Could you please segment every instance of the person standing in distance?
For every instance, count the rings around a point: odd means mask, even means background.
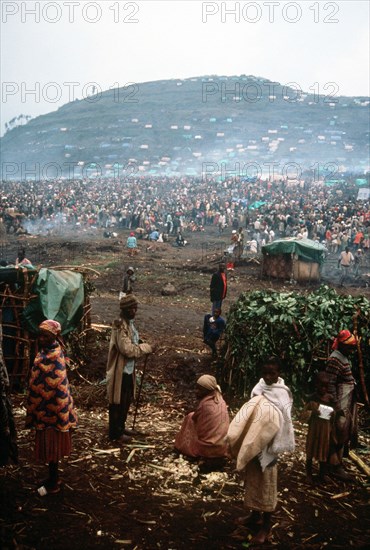
[[[347,279],[349,271],[351,266],[354,261],[354,257],[350,251],[348,245],[343,252],[342,251],[338,260],[338,266],[341,270],[340,286],[343,286],[345,280]]]
[[[134,267],[130,266],[127,270],[126,273],[123,278],[122,285],[122,295],[126,295],[134,293],[133,292],[133,286],[136,280]]]
[[[130,232],[130,234],[128,238],[127,239],[126,245],[128,250],[129,255],[132,256],[136,255],[138,251],[137,242],[137,240],[134,232]]]
[[[132,293],[120,299],[120,317],[113,322],[107,365],[107,389],[109,404],[109,439],[114,440],[119,439],[123,442],[129,442],[137,432],[125,428],[126,420],[134,392],[135,382],[135,360],[152,352],[151,345],[140,342],[138,332],[133,323],[138,307],[138,301]]]
[[[222,302],[225,298],[227,294],[227,278],[225,269],[226,269],[225,263],[220,263],[219,266],[218,271],[213,274],[211,279],[210,286],[210,299],[212,303],[212,313],[213,315],[216,309],[222,309]]]

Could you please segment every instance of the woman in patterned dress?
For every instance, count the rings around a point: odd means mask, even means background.
[[[58,472],[58,463],[61,458],[69,456],[71,452],[71,430],[77,426],[77,420],[66,371],[66,361],[63,350],[58,338],[61,332],[61,325],[55,320],[46,320],[39,325],[39,340],[40,350],[35,358],[30,377],[27,407],[26,428],[35,428],[36,432],[35,445],[35,457],[37,461],[49,463],[49,477],[39,489],[40,494],[53,493],[59,492],[61,483]]]

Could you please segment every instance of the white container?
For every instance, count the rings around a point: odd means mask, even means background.
[[[45,486],[42,486],[37,489],[37,490],[40,496],[46,496],[47,494],[47,488],[46,490]]]
[[[320,404],[319,407],[319,417],[323,419],[329,420],[331,416],[331,415],[334,411],[334,409],[332,407],[325,405]]]

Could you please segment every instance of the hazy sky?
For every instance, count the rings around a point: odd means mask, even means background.
[[[98,90],[134,82],[214,74],[229,75],[252,74],[282,83],[297,82],[303,90],[318,89],[325,94],[325,84],[335,82],[338,95],[369,95],[369,2],[352,0],[331,2],[310,0],[293,2],[264,1],[226,2],[138,0],[134,2],[121,0],[87,1],[75,0],[41,1],[1,0],[1,79],[2,83],[1,126],[19,113],[35,116],[52,111],[75,97],[81,98],[92,92],[89,83],[94,82]]]

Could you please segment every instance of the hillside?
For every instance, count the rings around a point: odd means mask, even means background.
[[[16,163],[14,177],[23,179],[28,169],[35,163],[40,164],[40,177],[61,174],[55,167],[46,166],[55,162],[66,176],[74,168],[75,176],[82,171],[87,175],[97,169],[108,175],[126,175],[132,173],[179,173],[196,174],[221,170],[221,162],[224,170],[250,175],[256,172],[255,162],[266,172],[269,164],[278,163],[280,172],[287,163],[297,163],[304,169],[328,163],[351,170],[362,171],[368,168],[369,151],[368,98],[328,97],[304,93],[254,76],[224,77],[215,76],[150,82],[104,92],[100,95],[68,103],[56,111],[33,119],[26,125],[9,130],[1,140],[2,163]]]

